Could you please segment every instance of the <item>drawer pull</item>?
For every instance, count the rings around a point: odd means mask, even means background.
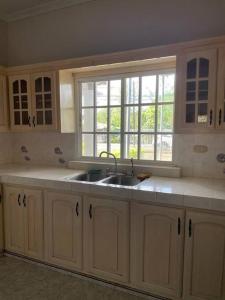
[[[26,195],[24,195],[23,200],[23,204],[25,208],[26,206]]]
[[[92,218],[92,205],[90,203],[89,212],[89,216],[91,220]]]
[[[21,202],[20,201],[21,195],[19,193],[18,197],[17,202],[18,200],[18,205],[21,206]]]
[[[79,216],[79,203],[77,201],[76,208],[76,215]]]
[[[190,218],[189,223],[189,237],[193,236],[192,235],[192,221]]]
[[[181,233],[181,220],[182,219],[178,218],[178,235],[182,234]]]
[[[220,108],[219,113],[219,127],[221,125],[222,121],[222,110]]]
[[[213,117],[213,110],[211,108],[210,113],[210,125],[212,125]]]

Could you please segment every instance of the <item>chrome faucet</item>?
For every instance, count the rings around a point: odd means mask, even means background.
[[[114,173],[117,174],[118,173],[117,170],[118,172],[117,167],[117,160],[116,156],[112,153],[107,151],[102,151],[99,156],[101,158],[103,154],[105,154],[109,156],[112,156],[113,157],[115,162]]]

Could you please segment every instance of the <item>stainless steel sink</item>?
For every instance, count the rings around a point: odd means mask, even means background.
[[[112,176],[104,180],[102,180],[102,183],[109,184],[125,186],[135,186],[139,184],[141,182],[136,177],[124,175],[120,176],[114,175],[116,176]]]
[[[81,174],[74,176],[68,179],[71,180],[77,181],[92,182],[97,182],[105,178],[108,178],[102,174],[96,174],[98,173],[94,174],[85,173]]]

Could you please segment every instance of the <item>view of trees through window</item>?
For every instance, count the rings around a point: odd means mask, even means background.
[[[83,157],[98,157],[102,150],[112,152],[118,159],[127,159],[132,158],[141,160],[164,161],[172,161],[173,118],[174,120],[174,88],[175,76],[174,72],[165,71],[154,73],[148,73],[130,77],[122,76],[115,78],[103,78],[102,80],[80,81],[81,101],[81,114],[82,122],[81,131],[82,147],[81,151]]]

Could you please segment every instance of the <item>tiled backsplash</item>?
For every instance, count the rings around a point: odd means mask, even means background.
[[[7,134],[0,134],[0,162],[8,162],[32,164],[44,164],[61,166],[66,165],[67,162],[75,159],[75,138],[74,134],[44,133],[21,133]],[[225,178],[223,171],[225,164],[217,162],[216,157],[218,153],[225,153],[225,134],[197,134],[193,135],[189,134],[180,134],[174,136],[174,163],[182,168],[182,172],[183,176],[205,177],[214,178]]]

